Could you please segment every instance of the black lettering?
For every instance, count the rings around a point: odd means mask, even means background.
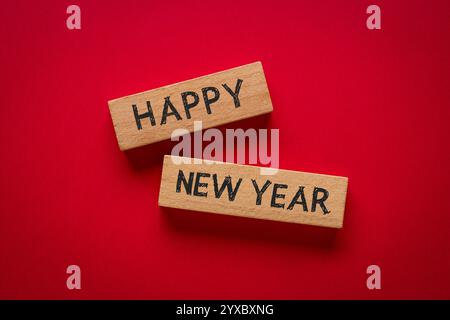
[[[237,109],[240,105],[239,94],[241,86],[244,80],[238,79],[236,85],[234,92],[231,88],[229,88],[227,84],[222,84],[222,85],[226,90],[233,98],[235,106]]]
[[[202,88],[202,92],[204,101],[206,108],[208,114],[211,114],[211,110],[210,105],[218,100],[220,96],[220,93],[218,89],[214,87],[204,87],[206,88]],[[211,91],[215,94],[214,95],[212,98],[208,98],[208,92]]]
[[[174,106],[170,100],[170,97],[165,97],[165,100],[163,112],[161,121],[160,125],[166,124],[167,118],[169,116],[173,115],[175,116],[177,120],[181,120],[181,117]],[[168,110],[170,107],[171,112],[169,113],[168,114]]]
[[[176,187],[176,192],[179,193],[181,192],[181,183],[183,183],[185,189],[187,194],[190,195],[191,195],[192,191],[192,187],[193,183],[194,173],[192,172],[189,173],[189,179],[187,182],[182,170],[179,170],[177,182]]]
[[[148,111],[144,113],[139,115],[137,107],[134,103],[132,106],[132,107],[134,115],[136,121],[137,129],[140,130],[142,129],[141,119],[148,117],[152,126],[155,126],[156,124],[153,112],[151,106],[150,101],[146,101]]]
[[[196,92],[188,91],[187,92],[183,92],[181,95],[187,119],[191,119],[190,109],[196,106],[199,102],[199,97]],[[190,96],[194,98],[194,101],[188,104],[187,97]]]
[[[267,180],[263,186],[261,190],[259,188],[257,184],[256,180],[252,179],[252,182],[255,190],[257,194],[256,205],[261,205],[262,196],[263,194],[267,189],[271,183],[271,181]]]
[[[273,207],[280,208],[284,208],[284,203],[282,204],[276,203],[276,199],[284,199],[285,197],[285,195],[283,194],[279,194],[277,193],[277,189],[286,189],[288,186],[285,184],[279,184],[275,183],[273,189],[271,202],[271,206]]]
[[[296,203],[297,204],[301,204],[303,207],[303,211],[308,212],[307,204],[306,201],[304,193],[304,187],[302,186],[300,186],[296,194],[295,195],[287,208],[287,210],[292,210]],[[298,201],[299,196],[301,199],[301,201]]]
[[[220,188],[218,187],[217,174],[213,174],[214,187],[215,195],[216,198],[220,198],[222,194],[226,187],[227,187],[228,191],[228,197],[229,201],[234,201],[235,198],[240,185],[242,181],[242,178],[239,178],[238,182],[237,182],[235,187],[233,191],[233,189],[231,181],[231,176],[226,176]]]
[[[326,207],[324,203],[327,199],[329,195],[329,193],[326,189],[315,187],[313,192],[313,196],[311,208],[311,212],[315,212],[317,203],[319,204],[322,210],[324,215],[330,213]],[[319,200],[318,195],[318,194],[320,191],[323,195]]]
[[[210,174],[208,173],[197,172],[194,188],[194,192],[192,193],[196,196],[198,196],[207,197],[207,192],[201,192],[197,189],[201,188],[199,187],[203,187],[207,188],[208,187],[208,183],[204,183],[200,182],[200,179],[203,177],[210,177]]]

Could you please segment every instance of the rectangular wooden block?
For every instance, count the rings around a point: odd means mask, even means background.
[[[194,131],[194,121],[201,121],[204,129],[267,113],[272,112],[272,105],[261,62],[250,64],[160,88],[109,101],[109,107],[120,149],[125,150],[171,138],[172,131],[182,127],[190,132]]]
[[[203,162],[199,164],[193,163],[192,159],[165,155],[159,197],[159,206],[246,217],[305,224],[336,228],[342,228],[344,215],[348,179],[344,177],[299,172],[279,169],[274,175],[260,175],[260,167],[218,162],[207,164]],[[191,163],[180,163],[187,160]]]

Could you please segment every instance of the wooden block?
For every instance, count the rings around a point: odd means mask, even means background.
[[[273,175],[260,175],[260,167],[218,162],[208,164],[204,162],[199,163],[193,163],[192,159],[165,155],[159,197],[159,206],[246,217],[305,224],[336,228],[342,228],[348,179],[344,177],[308,173],[285,170],[279,170]],[[184,161],[189,161],[189,163],[180,163]]]
[[[109,107],[120,149],[125,150],[156,142],[170,138],[173,131],[179,127],[194,132],[193,122],[201,120],[204,129],[271,112],[272,106],[261,62],[250,64],[171,85],[109,101]]]

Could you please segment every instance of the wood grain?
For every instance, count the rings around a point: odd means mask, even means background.
[[[186,81],[152,90],[109,101],[109,107],[120,149],[125,150],[153,143],[170,138],[172,133],[175,129],[184,128],[190,132],[194,131],[194,121],[201,121],[204,129],[271,112],[272,105],[261,62],[250,64]],[[138,118],[142,115],[149,115],[149,109],[153,117]],[[164,108],[168,111],[164,117]],[[198,100],[196,105],[196,96]],[[217,97],[217,101],[213,101]]]
[[[316,174],[284,170],[279,170],[275,175],[260,175],[260,167],[219,162],[208,164],[204,162],[194,164],[193,159],[165,155],[159,197],[159,206],[245,217],[338,228],[342,228],[348,181],[346,177]],[[257,190],[261,192],[267,183],[267,188],[261,194],[259,205]],[[230,182],[231,190],[227,184],[223,186],[224,182]]]

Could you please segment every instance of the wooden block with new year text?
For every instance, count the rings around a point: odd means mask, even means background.
[[[201,160],[186,158],[166,155],[164,159],[162,176],[159,197],[159,206],[245,217],[313,225],[336,228],[342,228],[346,198],[348,179],[344,177],[300,172],[287,170],[278,170],[272,175],[261,175],[261,167],[219,162],[207,163]]]
[[[250,64],[186,81],[108,101],[111,116],[120,149],[125,150],[172,138],[171,135],[177,136],[194,131],[194,121],[201,121],[204,129],[221,125],[243,119],[268,113],[272,111],[272,105],[263,69],[260,61]],[[176,129],[186,129],[176,131]]]

